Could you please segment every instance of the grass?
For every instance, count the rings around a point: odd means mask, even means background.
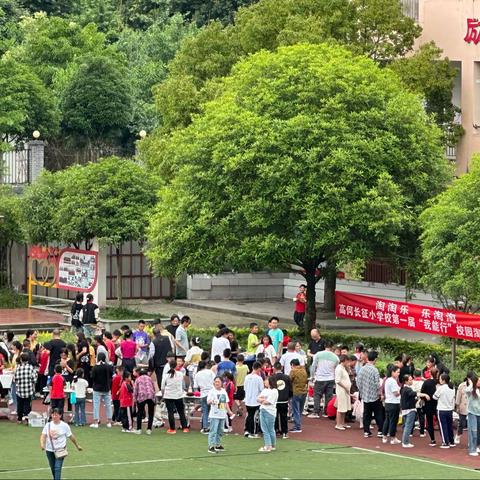
[[[148,313],[122,307],[108,307],[102,310],[101,316],[106,319],[115,320],[125,320],[148,319],[152,319],[166,317],[160,313]]]
[[[390,456],[363,450],[289,439],[278,443],[276,452],[262,454],[257,451],[262,444],[261,440],[249,440],[237,435],[224,436],[225,453],[214,455],[207,453],[207,437],[197,432],[187,434],[167,435],[164,429],[154,431],[152,436],[122,434],[118,428],[93,430],[88,428],[75,428],[74,432],[85,451],[79,452],[69,443],[70,454],[65,462],[62,479],[74,479],[173,478],[177,480],[187,478],[203,479],[218,478],[241,479],[258,478],[262,479],[339,478],[378,479],[382,478],[410,479],[435,478],[480,479],[480,472],[463,467],[455,468],[410,459],[401,455]],[[9,440],[2,443],[2,459],[0,469],[0,478],[17,479],[23,478],[36,479],[51,478],[45,455],[39,448],[40,429],[30,428],[3,421],[0,425],[0,437]]]

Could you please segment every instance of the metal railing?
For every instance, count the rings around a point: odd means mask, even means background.
[[[446,149],[446,157],[451,160],[456,160],[456,147],[454,146],[447,146]]]
[[[419,0],[401,0],[402,8],[404,15],[405,15],[413,19],[418,23],[419,19]]]
[[[3,153],[0,165],[0,184],[21,185],[28,184],[31,178],[30,171],[31,162],[30,159],[30,149],[20,149],[6,152]]]

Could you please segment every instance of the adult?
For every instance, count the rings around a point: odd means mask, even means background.
[[[225,349],[230,349],[229,332],[228,328],[224,327],[218,331],[212,339],[211,354],[210,358],[213,360],[216,355],[222,356]]]
[[[154,337],[150,345],[149,360],[149,366],[151,371],[155,372],[156,379],[159,390],[161,389],[162,378],[165,367],[167,364],[167,354],[174,350],[174,343],[173,338],[170,333],[159,324],[154,328]]]
[[[40,443],[41,449],[45,451],[53,477],[53,480],[60,480],[65,456],[60,456],[66,449],[67,438],[69,438],[78,450],[81,452],[82,448],[78,443],[76,438],[72,433],[69,425],[61,420],[61,413],[58,409],[54,408],[51,413],[51,420],[44,427],[40,439]]]
[[[325,350],[325,340],[322,338],[318,329],[315,328],[310,331],[311,340],[308,346],[307,352],[307,356],[313,359],[314,356],[319,352]]]
[[[339,362],[338,358],[332,351],[333,344],[330,340],[326,342],[325,350],[319,352],[314,356],[311,371],[311,375],[314,379],[314,412],[308,416],[311,418],[319,418],[321,410],[321,400],[324,396],[324,409],[323,416],[327,418],[326,408],[333,394],[335,383],[335,369]]]
[[[139,375],[135,381],[134,384],[133,398],[137,405],[137,429],[134,433],[141,434],[142,419],[145,417],[145,407],[147,407],[148,420],[146,434],[149,435],[152,433],[152,429],[154,416],[155,400],[155,390],[154,385],[146,369],[142,368],[139,371]]]
[[[236,339],[235,334],[234,332],[230,330],[228,335],[228,339],[230,343],[231,356],[231,360],[235,362],[236,362],[237,356],[240,352],[239,344],[237,340]]]
[[[385,416],[383,428],[383,437],[382,442],[385,443],[390,439],[390,444],[394,445],[402,442],[396,438],[397,427],[400,411],[400,387],[398,379],[400,372],[400,368],[394,365],[389,368],[387,366],[387,378],[384,385],[385,411]]]
[[[291,361],[294,359],[299,359],[300,365],[305,366],[305,361],[303,355],[297,352],[296,347],[296,342],[289,342],[287,346],[287,352],[282,355],[280,359],[280,363],[283,369],[283,372],[288,376],[291,370]]]
[[[176,360],[171,360],[169,364],[169,369],[167,373],[163,375],[161,388],[162,394],[168,413],[169,428],[167,431],[168,434],[176,434],[175,421],[175,410],[178,414],[183,432],[188,433],[189,432],[188,423],[185,414],[185,408],[183,398],[184,394],[183,387],[184,374],[176,369]]]
[[[282,365],[280,362],[276,362],[273,366],[274,372],[272,376],[275,380],[277,385],[278,397],[276,405],[275,431],[281,434],[283,439],[288,439],[288,413],[289,401],[292,396],[292,385],[290,376],[282,372]]]
[[[293,299],[295,304],[294,311],[294,316],[293,318],[298,327],[303,330],[304,326],[304,320],[306,309],[307,300],[306,291],[306,285],[302,284],[299,287],[299,291]]]
[[[189,316],[186,315],[181,318],[180,324],[177,329],[175,335],[176,356],[184,359],[189,349],[189,342],[187,332],[187,330],[191,324],[191,320]]]
[[[180,324],[180,319],[178,315],[177,314],[173,314],[170,318],[170,323],[166,328],[167,331],[171,334],[174,339],[175,337],[176,331],[178,327]]]
[[[84,297],[82,293],[78,293],[71,307],[71,321],[72,329],[77,332],[83,332],[83,324],[80,319],[81,313],[83,306]]]
[[[61,333],[59,329],[54,329],[52,333],[52,339],[44,345],[46,349],[49,353],[49,365],[48,374],[51,378],[54,374],[54,369],[60,358],[62,350],[66,348],[67,344],[60,337]]]
[[[467,378],[466,383],[465,392],[467,400],[468,447],[470,457],[479,455],[477,448],[480,438],[479,439],[480,429],[480,383],[479,379],[475,374],[471,378]]]
[[[103,335],[95,335],[93,340],[93,345],[95,349],[96,353],[96,358],[98,361],[98,357],[100,353],[103,353],[108,362],[109,356],[109,354],[108,349],[103,339]]]
[[[145,330],[146,324],[144,320],[139,320],[137,325],[137,329],[133,332],[132,339],[137,345],[136,361],[137,365],[148,365],[148,354],[149,350],[150,338],[148,334]]]
[[[293,433],[302,433],[301,422],[301,415],[303,411],[308,391],[308,376],[305,368],[301,366],[298,359],[293,359],[291,362],[291,367],[290,376],[292,387],[292,397],[291,401],[292,413],[292,417],[294,424],[294,428],[290,431]]]
[[[76,342],[77,355],[76,353],[78,367],[83,369],[85,378],[91,385],[90,369],[91,371],[90,362],[89,345],[83,332],[77,332],[77,344]]]
[[[426,426],[430,439],[429,446],[436,447],[435,432],[435,419],[438,425],[437,406],[437,401],[434,397],[437,387],[439,373],[432,362],[432,366],[428,371],[430,376],[424,382],[421,388],[421,393],[426,394],[423,410],[425,414]]]
[[[102,351],[97,357],[97,363],[92,369],[91,373],[93,389],[93,422],[90,427],[95,428],[99,428],[100,418],[100,404],[103,399],[105,408],[105,412],[107,420],[107,428],[111,428],[112,412],[111,385],[112,381],[113,371],[112,367],[106,362],[106,355]]]
[[[35,390],[35,385],[37,378],[37,371],[29,362],[28,354],[22,353],[20,356],[20,362],[14,374],[14,379],[16,386],[17,410],[17,420],[19,424],[24,420],[28,420],[28,416],[31,410],[32,397]]]
[[[351,399],[350,395],[351,383],[347,367],[348,369],[349,357],[346,355],[340,355],[338,364],[335,369],[335,379],[336,393],[337,409],[335,429],[344,431],[346,429],[345,418],[346,414],[351,408]]]
[[[364,406],[363,415],[363,421],[364,437],[368,438],[372,436],[370,428],[372,416],[373,414],[378,430],[378,436],[382,437],[383,421],[383,407],[381,402],[381,398],[379,386],[380,382],[380,377],[379,372],[375,365],[378,355],[377,351],[370,351],[367,355],[367,363],[359,370],[356,381],[360,396],[363,401]]]
[[[37,339],[38,335],[38,331],[34,329],[28,329],[26,332],[25,336],[25,340],[28,340],[30,343],[29,348],[33,353],[36,356],[38,352],[40,345],[40,344]]]
[[[122,358],[122,365],[124,369],[132,373],[135,366],[135,357],[138,346],[132,339],[132,331],[129,329],[124,332],[124,339],[120,343],[120,354]]]
[[[262,365],[258,362],[254,362],[251,373],[246,376],[244,385],[245,393],[245,404],[247,413],[244,436],[251,438],[258,438],[258,423],[256,420],[256,416],[260,405],[258,398],[263,389],[263,381],[261,375],[261,371]]]
[[[273,346],[271,337],[269,335],[265,335],[261,337],[261,342],[256,351],[257,357],[260,353],[264,354],[264,357],[269,359],[272,365],[276,362],[278,357],[278,353]]]
[[[273,346],[275,350],[277,359],[279,359],[283,352],[283,341],[284,335],[283,331],[279,327],[279,321],[278,317],[272,316],[268,324],[269,328],[267,334],[271,338]]]
[[[86,295],[87,301],[83,307],[80,313],[80,321],[83,325],[84,330],[87,337],[91,337],[95,334],[96,330],[96,326],[99,320],[99,307],[93,302],[94,298],[92,294],[90,293]]]

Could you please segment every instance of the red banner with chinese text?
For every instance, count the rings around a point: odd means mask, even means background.
[[[463,339],[480,342],[480,315],[468,314],[463,312],[447,310],[440,308],[395,301],[386,299],[336,291],[336,313],[337,317],[369,322],[389,327],[406,329],[429,334]]]

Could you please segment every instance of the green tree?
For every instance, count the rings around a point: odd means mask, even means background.
[[[457,73],[455,68],[450,63],[447,57],[442,59],[442,50],[431,42],[421,46],[412,56],[399,59],[392,63],[391,67],[400,77],[404,83],[411,91],[421,94],[426,99],[426,111],[434,115],[437,123],[442,129],[444,133],[444,144],[449,145],[456,145],[464,132],[463,128],[460,123],[456,121],[456,115],[461,111],[452,104],[452,91]]]
[[[421,237],[422,257],[426,271],[422,279],[423,285],[437,295],[442,302],[444,306],[451,306],[453,301],[455,309],[477,312],[480,307],[480,267],[479,258],[480,254],[479,227],[480,200],[478,194],[480,187],[480,156],[476,153],[472,159],[469,172],[453,182],[448,189],[436,197],[432,205],[424,211],[420,217],[422,232]]]
[[[0,138],[1,142],[17,141],[30,138],[33,131],[37,129],[41,131],[43,136],[47,138],[58,131],[59,123],[59,112],[52,94],[30,68],[17,62],[9,56],[5,56],[0,59],[0,89],[2,97],[0,104]]]
[[[308,287],[307,330],[315,321],[315,284],[322,275],[327,280],[325,306],[332,309],[337,266],[347,261],[365,260],[379,250],[397,246],[401,231],[415,229],[417,215],[427,199],[443,188],[449,173],[440,142],[440,132],[426,114],[419,98],[405,91],[396,75],[380,68],[364,57],[357,57],[338,46],[316,45],[298,45],[279,49],[277,53],[260,52],[239,63],[223,84],[215,99],[202,106],[202,111],[187,128],[173,132],[163,145],[162,158],[169,158],[171,180],[161,189],[160,200],[150,223],[147,253],[156,272],[173,275],[183,272],[219,272],[226,266],[237,269],[280,268],[293,264],[301,268]],[[317,267],[324,262],[326,266],[318,276]]]
[[[2,275],[4,269],[0,269],[0,287],[8,286],[12,288],[12,247],[14,243],[23,241],[23,234],[21,222],[20,207],[20,201],[18,195],[15,194],[10,187],[0,185],[0,265],[6,265],[5,276]]]
[[[21,17],[27,13],[25,9],[22,8],[18,0],[0,0],[0,55],[20,41],[21,35],[21,31],[19,24]]]
[[[110,141],[118,138],[127,127],[131,119],[131,109],[132,97],[126,69],[122,64],[109,57],[95,56],[90,56],[82,59],[62,93],[60,102],[63,119],[62,126],[66,133],[82,138],[98,154],[104,146]]]
[[[23,7],[27,9],[32,13],[37,12],[44,12],[50,15],[55,16],[64,16],[70,14],[74,9],[77,0],[21,0]]]

